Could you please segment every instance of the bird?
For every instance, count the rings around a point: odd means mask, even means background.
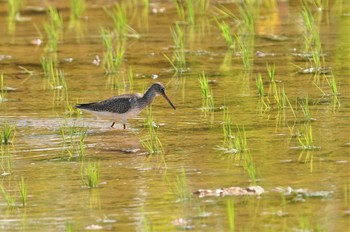
[[[99,118],[108,119],[114,120],[110,128],[114,128],[115,122],[120,119],[123,124],[123,128],[125,131],[126,127],[127,119],[132,118],[136,116],[145,108],[152,103],[156,96],[163,96],[168,102],[173,109],[176,110],[176,108],[166,94],[164,85],[162,83],[156,82],[149,87],[144,94],[137,93],[131,94],[125,94],[108,98],[108,99],[96,102],[82,104],[78,104],[74,107],[84,111],[88,112]]]

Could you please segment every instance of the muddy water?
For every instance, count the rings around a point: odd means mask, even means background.
[[[253,68],[245,73],[240,55],[227,48],[213,16],[219,16],[218,6],[222,4],[238,15],[235,3],[212,2],[206,15],[197,17],[194,25],[179,24],[184,28],[187,71],[177,75],[163,54],[172,57],[174,46],[169,28],[179,20],[173,2],[152,1],[147,9],[138,3],[128,4],[128,25],[140,34],[140,38],[129,37],[124,62],[117,74],[106,75],[101,62],[99,66],[92,64],[97,55],[103,60],[104,47],[100,35],[100,25],[110,29],[113,23],[102,7],[110,8],[114,2],[101,0],[99,6],[89,2],[86,15],[80,22],[84,29],[82,35],[69,28],[69,1],[61,1],[52,3],[62,14],[65,26],[63,39],[58,45],[58,68],[64,71],[67,88],[67,97],[63,90],[51,89],[39,60],[45,55],[46,36],[42,24],[48,21],[48,15],[39,8],[46,6],[36,1],[26,1],[20,15],[28,19],[16,23],[15,32],[8,34],[7,7],[5,2],[0,2],[0,65],[4,78],[4,86],[15,88],[15,91],[5,91],[0,107],[1,131],[4,124],[16,126],[12,145],[2,145],[1,167],[3,174],[0,178],[3,189],[17,201],[8,207],[4,193],[0,198],[0,228],[5,231],[79,231],[95,229],[105,231],[172,231],[186,229],[196,231],[230,231],[227,205],[234,203],[234,223],[236,231],[293,231],[300,230],[345,231],[349,225],[349,113],[349,75],[350,51],[348,30],[350,5],[344,1],[329,1],[329,5],[321,12],[310,6],[317,21],[325,59],[324,67],[331,68],[338,87],[340,105],[334,103],[327,81],[331,79],[331,75],[300,74],[298,69],[310,67],[310,62],[291,55],[299,52],[303,44],[301,8],[297,2],[280,1],[272,11],[261,5],[256,25],[251,58]],[[133,92],[141,92],[155,81],[166,83],[168,96],[177,107],[175,112],[164,99],[156,98],[152,108],[154,121],[159,124],[158,135],[164,149],[164,154],[148,155],[141,142],[147,135],[144,123],[146,112],[128,122],[129,130],[123,131],[119,121],[115,130],[109,128],[111,122],[98,120],[87,114],[68,116],[67,105],[100,100],[129,91],[123,84],[129,67],[134,73]],[[255,81],[258,73],[262,74],[266,94],[269,87],[266,63],[276,68],[276,83],[283,84],[291,106],[281,110],[276,106],[273,96],[269,95],[271,108],[263,110],[261,106]],[[246,129],[248,151],[226,155],[220,148],[223,144],[223,107],[228,109],[232,118],[234,135],[238,136],[236,126]],[[200,197],[190,194],[183,198],[174,190],[180,179],[184,182],[180,192],[190,193],[200,189],[216,189],[233,186],[242,187],[258,185],[266,190],[261,196]],[[209,79],[214,98],[215,110],[208,113],[202,112],[202,99],[198,76],[204,71]],[[83,169],[87,164],[100,161],[100,178],[98,188],[87,188]],[[61,128],[72,128],[78,131],[86,131],[83,158],[79,158],[79,145],[76,138],[63,140]],[[301,127],[311,125],[315,149],[303,150],[296,137],[302,137]],[[22,175],[27,185],[27,205],[22,207],[18,185]],[[250,177],[242,162],[248,154],[252,157],[257,178]],[[305,121],[300,103],[308,96],[312,122]],[[31,43],[40,36],[34,25],[41,31],[43,43],[39,46]],[[257,56],[258,50],[265,56]],[[23,68],[33,72],[27,74]]]

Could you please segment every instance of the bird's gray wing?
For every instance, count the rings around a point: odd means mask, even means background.
[[[76,108],[89,110],[92,111],[105,111],[122,114],[123,113],[127,112],[131,107],[130,96],[126,95],[122,95],[120,96],[114,97],[98,102],[89,103],[85,104],[80,104],[76,106]]]

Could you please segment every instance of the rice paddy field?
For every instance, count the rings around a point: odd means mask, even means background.
[[[1,0],[0,8],[0,231],[229,231],[350,231],[350,3],[346,0],[245,0],[164,0],[96,1],[74,0],[69,1]],[[118,120],[113,130],[110,126],[112,121],[100,120],[89,114],[74,108],[75,104],[94,102],[125,93],[142,93],[155,82],[164,83],[167,95],[175,105],[176,111],[160,96],[136,118],[128,120],[126,131]]]

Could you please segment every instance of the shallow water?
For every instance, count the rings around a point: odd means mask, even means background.
[[[140,38],[128,37],[126,56],[117,74],[106,75],[102,63],[98,66],[92,63],[97,55],[102,61],[105,49],[101,40],[100,26],[111,28],[112,22],[103,9],[113,6],[112,1],[99,1],[99,5],[88,4],[86,16],[80,21],[84,29],[82,35],[69,28],[69,1],[60,1],[54,4],[62,14],[65,26],[63,39],[58,45],[58,68],[64,71],[67,88],[67,97],[62,89],[52,89],[39,61],[45,54],[46,36],[42,24],[48,20],[47,14],[36,7],[44,7],[41,2],[27,0],[21,12],[21,17],[31,17],[28,21],[17,22],[14,34],[8,33],[7,9],[5,2],[0,2],[0,64],[4,79],[4,86],[17,88],[13,91],[5,91],[2,96],[6,101],[0,102],[0,132],[5,123],[16,126],[13,143],[1,147],[2,188],[17,200],[14,206],[8,206],[4,195],[0,196],[0,228],[4,231],[61,231],[65,230],[160,231],[190,230],[197,231],[230,231],[227,205],[234,203],[234,223],[236,231],[309,231],[318,229],[324,231],[345,231],[349,226],[350,185],[349,180],[349,145],[350,87],[349,76],[350,50],[348,33],[350,4],[344,1],[330,1],[322,12],[310,5],[318,27],[325,61],[324,67],[331,67],[339,92],[339,106],[335,101],[327,82],[332,75],[300,74],[299,68],[310,68],[310,62],[291,53],[299,53],[303,44],[301,8],[297,1],[280,1],[272,11],[261,5],[256,25],[251,57],[252,69],[245,73],[241,57],[232,49],[228,49],[213,16],[219,17],[218,5],[223,5],[238,15],[237,5],[228,1],[212,1],[206,15],[197,15],[195,25],[180,23],[184,31],[187,67],[186,72],[176,74],[163,54],[171,58],[174,48],[170,29],[179,19],[173,2],[152,1],[147,9],[137,2],[128,4],[128,25],[140,34]],[[142,92],[155,81],[166,84],[167,94],[177,108],[173,110],[163,98],[156,98],[152,107],[154,121],[159,125],[157,131],[164,150],[163,154],[148,155],[141,142],[149,133],[145,126],[146,110],[135,119],[128,120],[128,130],[124,131],[119,121],[115,129],[110,128],[111,121],[98,120],[86,113],[71,116],[67,115],[67,105],[100,100],[129,91],[127,73],[130,67],[134,74],[133,92]],[[232,118],[234,135],[238,137],[237,126],[246,131],[248,151],[235,154],[223,152],[223,110],[226,106]],[[199,189],[216,189],[234,186],[245,187],[258,184],[266,190],[261,196],[246,196],[202,197],[192,194],[181,197],[181,193],[192,193]],[[269,85],[266,64],[275,65],[277,86],[283,85],[291,105],[279,110],[272,95],[268,94]],[[204,70],[214,94],[215,112],[204,112],[198,77]],[[89,163],[99,161],[101,171],[98,189],[87,187],[82,169]],[[315,149],[301,149],[297,136],[304,136],[302,128],[311,125]],[[256,83],[258,72],[262,75],[265,92],[272,103],[270,109],[262,109]],[[21,206],[18,185],[22,175],[28,187],[26,207]],[[257,178],[252,178],[244,167],[244,160],[251,155]],[[308,96],[311,117],[315,120],[306,121],[300,104]],[[83,157],[79,156],[79,136],[86,130]],[[38,27],[44,37],[40,47],[30,42],[40,37],[34,25]],[[179,194],[175,189],[179,181],[184,183]],[[24,72],[23,68],[33,71],[32,75]],[[65,127],[66,141],[61,137]],[[71,138],[69,129],[76,130]]]

